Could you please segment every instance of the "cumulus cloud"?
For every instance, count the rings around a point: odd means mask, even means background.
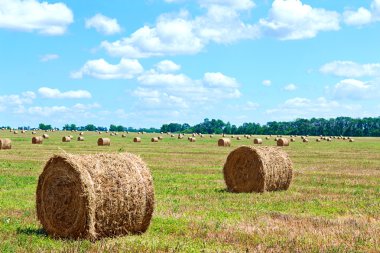
[[[239,86],[238,83],[235,78],[229,77],[219,72],[215,72],[217,73],[205,73],[204,76],[204,80],[209,86],[214,87],[225,87],[236,88]]]
[[[380,76],[380,63],[364,64],[360,64],[355,62],[349,61],[332,61],[334,62],[327,63],[320,68],[320,72],[324,73],[325,74],[332,74],[336,76],[352,78],[365,77],[371,77]]]
[[[297,86],[294,84],[289,84],[285,86],[284,89],[286,91],[293,91],[297,89]]]
[[[55,54],[47,54],[40,57],[40,59],[41,62],[47,62],[53,60],[55,60],[59,58],[59,55]]]
[[[65,98],[76,99],[87,98],[91,98],[91,93],[85,90],[77,90],[62,92],[58,89],[54,89],[46,87],[42,87],[38,89],[38,93],[43,97],[48,98]]]
[[[84,75],[89,76],[100,79],[132,79],[137,75],[143,72],[143,68],[141,64],[140,64],[138,60],[134,60],[122,58],[118,64],[111,64],[103,59],[93,60],[87,61],[82,68],[78,71],[71,73],[71,77],[77,79],[83,78]]]
[[[240,16],[241,11],[254,7],[252,1],[201,1],[201,7],[206,8],[206,13],[202,15],[192,18],[187,11],[182,11],[177,14],[164,14],[159,16],[154,26],[145,26],[137,30],[128,37],[113,42],[103,41],[101,45],[110,55],[115,56],[131,58],[140,58],[169,55],[182,55],[199,53],[206,45],[212,42],[222,44],[231,43],[243,39],[253,39],[259,37],[259,31],[256,25],[248,24],[243,21]]]
[[[268,87],[271,86],[272,83],[271,80],[263,80],[262,83],[263,85]]]
[[[259,22],[263,30],[264,34],[278,38],[282,40],[292,40],[314,38],[319,32],[328,31],[335,31],[340,29],[339,19],[340,15],[336,12],[327,10],[320,8],[314,8],[310,5],[304,4],[299,0],[274,0],[269,13],[269,17],[265,19],[260,19]]]
[[[361,26],[375,22],[376,22],[380,21],[380,0],[373,0],[371,4],[369,9],[368,9],[364,7],[360,7],[356,10],[346,10],[343,15],[343,19],[344,21],[347,25],[356,26]]]
[[[47,2],[41,2],[34,0],[1,0],[0,9],[0,28],[32,32],[35,31],[41,34],[52,35],[61,35],[65,33],[68,27],[73,21],[73,12],[63,3],[58,3],[50,4]]]
[[[156,65],[156,69],[162,72],[173,72],[177,71],[181,69],[181,66],[169,60],[165,60],[163,61],[162,61],[157,64]]]
[[[333,93],[336,98],[340,99],[344,98],[353,99],[367,99],[380,98],[380,83],[374,82],[364,82],[360,80],[352,79],[346,79],[337,83],[334,88]]]
[[[113,19],[105,16],[101,14],[96,14],[96,15],[86,20],[85,25],[86,29],[94,28],[100,33],[101,33],[105,35],[111,35],[116,34],[121,32],[121,28],[116,19]]]
[[[34,100],[36,97],[35,93],[31,91],[27,91],[20,94],[4,95],[0,95],[0,112],[9,109],[13,111],[14,112],[19,112],[23,110],[24,106],[28,104],[32,104]]]

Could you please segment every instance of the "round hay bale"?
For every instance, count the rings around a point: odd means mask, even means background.
[[[12,133],[17,134],[18,134],[18,131],[15,131]]]
[[[350,142],[354,142],[355,140],[351,138],[349,141]]]
[[[171,134],[170,136],[171,138],[175,137],[175,135]]]
[[[290,140],[291,142],[295,142],[297,140],[295,138],[291,138]]]
[[[331,142],[333,140],[330,138],[326,138],[327,143],[328,142]]]
[[[122,134],[122,138],[126,138],[128,136],[126,134]]]
[[[36,136],[32,138],[32,144],[42,144],[43,143],[43,139],[45,139],[41,136]]]
[[[316,139],[316,142],[321,142],[321,139]]]
[[[154,190],[152,177],[149,169],[142,159],[135,155],[127,153],[112,154],[74,155],[69,154],[53,156],[46,164],[42,173],[39,178],[36,194],[36,202],[37,216],[45,231],[52,237],[74,239],[87,239],[92,240],[123,235],[144,233],[148,228],[152,217],[154,205]]]
[[[280,139],[276,137],[274,140],[276,142]]]
[[[132,141],[137,143],[138,141],[138,143],[141,142],[141,138],[140,137],[136,137],[133,139],[134,140]]]
[[[235,136],[233,135],[231,135],[231,138],[235,138]]]
[[[196,142],[196,138],[194,137],[190,137],[189,140],[191,142]]]
[[[222,138],[218,140],[218,146],[223,147],[230,147],[231,145],[231,140],[228,138]]]
[[[48,134],[44,134],[41,136],[45,139],[49,139],[49,135]]]
[[[229,191],[238,193],[243,192],[259,192],[285,190],[289,188],[292,178],[292,163],[286,152],[276,147],[256,147],[243,146],[236,149],[229,154],[223,168],[225,182]]]
[[[285,138],[279,138],[277,141],[277,146],[289,146],[289,140]]]
[[[71,141],[71,137],[69,136],[65,136],[63,137],[62,138],[62,142],[70,142]]]
[[[237,137],[236,140],[241,140],[241,137]]]
[[[99,135],[103,133],[99,131],[98,133]]]
[[[213,138],[213,135],[208,136],[211,138]]]
[[[161,136],[156,137],[159,139],[157,140],[163,140],[163,137]]]
[[[270,140],[270,136],[269,138],[267,135],[266,140]]]
[[[82,132],[81,131],[80,136],[83,136],[84,134],[84,132]]]
[[[303,141],[304,143],[308,143],[309,142],[307,138],[304,138]]]
[[[183,139],[185,137],[183,135],[179,134],[177,138],[179,139]]]
[[[0,150],[2,150],[11,149],[12,147],[12,143],[10,139],[6,138],[2,139],[0,139]]]
[[[151,138],[151,142],[158,142],[160,140],[156,137],[152,137],[154,138]]]
[[[98,146],[110,146],[111,140],[108,138],[99,138],[97,142]]]
[[[32,135],[34,135],[38,133],[34,131],[33,132],[32,130]]]
[[[82,136],[78,136],[77,141],[84,141],[84,137]]]
[[[255,138],[254,140],[254,144],[262,144],[263,143],[262,139],[258,138]]]

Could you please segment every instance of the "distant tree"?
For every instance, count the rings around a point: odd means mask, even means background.
[[[44,130],[51,130],[52,129],[51,125],[46,125],[42,123],[39,124],[39,129]]]

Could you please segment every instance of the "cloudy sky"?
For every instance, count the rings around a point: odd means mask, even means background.
[[[116,124],[137,127],[158,127],[165,123],[174,122],[195,124],[206,118],[218,118],[236,124],[247,122],[265,123],[274,120],[292,120],[298,118],[350,116],[355,117],[380,116],[380,0],[350,0],[342,1],[320,0],[135,0],[47,0],[0,0],[0,125],[20,126],[25,125],[35,126],[42,122],[61,127],[66,123],[103,125]]]

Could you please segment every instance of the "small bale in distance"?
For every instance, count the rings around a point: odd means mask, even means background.
[[[43,139],[45,139],[41,136],[36,136],[32,138],[32,144],[42,144],[43,143]]]
[[[84,137],[82,136],[78,136],[77,141],[84,141]]]
[[[71,137],[69,136],[65,136],[63,137],[62,138],[62,142],[70,142],[71,141]]]
[[[255,138],[254,140],[254,144],[262,144],[263,142],[261,138]]]
[[[11,149],[12,147],[12,141],[10,139],[6,138],[2,139],[0,139],[0,150],[4,150]]]
[[[49,135],[48,134],[44,134],[41,136],[45,139],[49,139]]]
[[[190,137],[189,140],[191,142],[196,142],[196,138],[194,137]]]
[[[110,146],[111,142],[112,141],[108,138],[99,138],[97,142],[98,146]]]
[[[291,142],[295,142],[297,140],[295,138],[291,138],[290,140]]]
[[[231,140],[228,138],[222,138],[218,140],[218,146],[221,147],[230,147],[231,145]]]
[[[303,141],[304,143],[308,143],[310,141],[306,138],[304,138]]]
[[[236,149],[229,154],[223,168],[224,179],[229,191],[238,193],[245,192],[258,192],[287,190],[291,184],[293,172],[292,169],[292,163],[286,152],[276,147],[256,147],[243,146]]]
[[[141,138],[139,137],[135,137],[133,140],[133,142],[138,143],[142,142],[141,141]]]
[[[237,137],[236,140],[241,140],[241,137]]]
[[[152,137],[154,138],[151,138],[151,142],[158,142],[160,140],[156,137]]]
[[[351,138],[349,141],[350,142],[354,142],[355,140]]]
[[[39,179],[36,194],[36,206],[37,216],[47,234],[55,238],[96,240],[101,238],[144,233],[148,228],[152,217],[154,206],[154,190],[152,178],[149,168],[140,157],[127,153],[112,154],[73,155],[67,154],[54,156],[47,162]]]
[[[277,146],[289,146],[289,140],[285,138],[279,138],[277,141]]]
[[[159,139],[157,140],[163,140],[163,137],[161,136],[156,137]]]

